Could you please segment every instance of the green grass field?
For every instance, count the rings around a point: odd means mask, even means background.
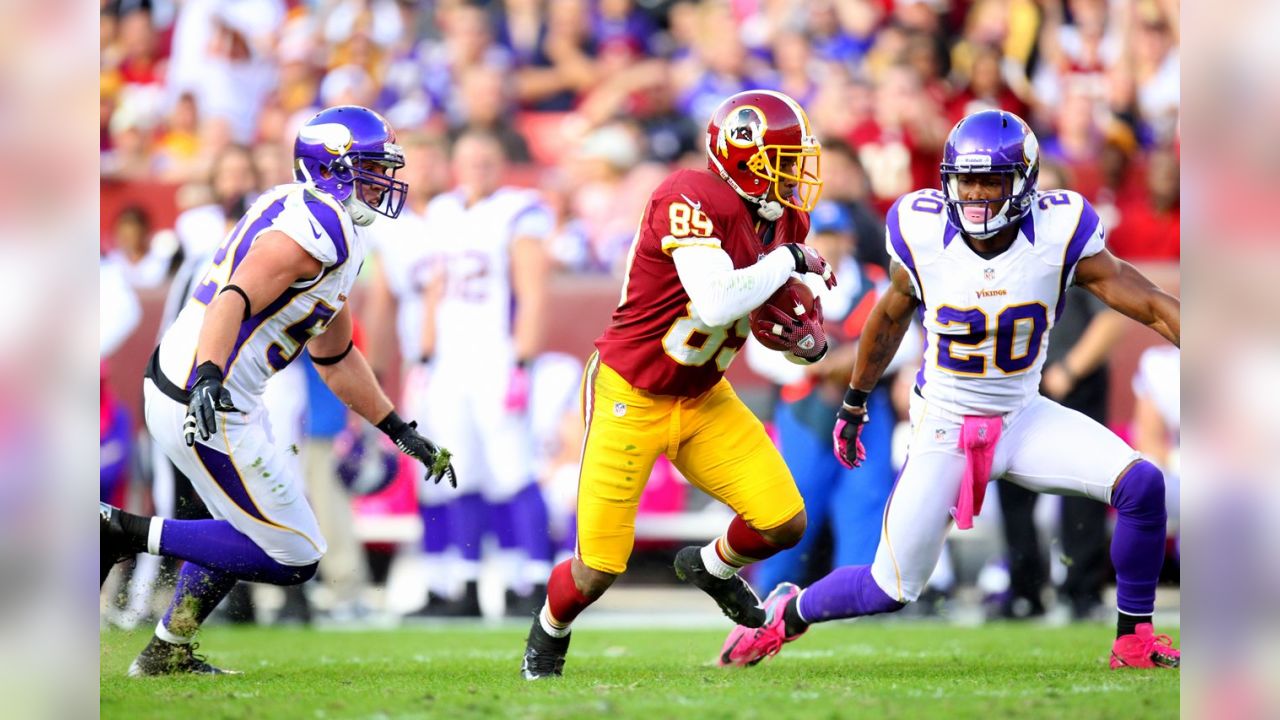
[[[724,670],[710,663],[727,629],[659,631],[580,628],[576,633],[564,680],[527,683],[517,676],[525,628],[428,628],[351,632],[280,629],[208,629],[201,634],[202,649],[213,663],[245,671],[243,676],[129,679],[123,674],[149,632],[101,634],[101,718],[503,718],[536,719],[591,718],[660,720],[666,718],[1009,718],[1172,718],[1178,715],[1178,672],[1112,672],[1105,666],[1113,630],[1100,624],[1062,628],[1001,624],[972,628],[920,623],[858,623],[820,626],[772,660],[750,670]]]

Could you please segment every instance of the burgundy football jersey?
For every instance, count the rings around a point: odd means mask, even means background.
[[[655,394],[695,397],[710,389],[722,376],[750,334],[746,315],[727,327],[711,328],[692,315],[689,298],[680,282],[671,254],[678,247],[703,245],[721,248],[729,255],[736,269],[755,264],[764,254],[783,243],[802,243],[809,232],[808,214],[788,207],[776,223],[767,223],[717,175],[708,170],[683,169],[673,173],[653,191],[629,254],[620,303],[613,314],[611,324],[595,342],[602,361],[636,387]]]

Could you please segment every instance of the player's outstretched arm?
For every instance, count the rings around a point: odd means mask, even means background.
[[[202,440],[208,440],[217,430],[216,413],[236,411],[231,395],[223,385],[224,368],[242,323],[281,295],[289,285],[300,279],[318,276],[323,266],[294,240],[277,230],[265,234],[254,242],[248,253],[207,307],[199,335],[196,350],[196,380],[190,392],[183,428],[184,438],[188,446],[194,445],[197,433]]]
[[[874,388],[893,359],[911,323],[911,317],[919,303],[907,269],[895,261],[891,266],[891,282],[889,287],[874,307],[869,315],[859,342],[858,356],[850,381],[851,388],[867,392]]]
[[[1098,253],[1080,260],[1076,267],[1075,283],[1087,289],[1110,307],[1151,328],[1176,346],[1180,345],[1180,303],[1179,299],[1163,291],[1129,263],[1114,256],[1108,250],[1104,249]]]
[[[911,323],[911,316],[919,303],[907,270],[895,261],[891,266],[891,285],[871,311],[860,338],[856,363],[833,432],[834,449],[837,459],[847,468],[858,467],[866,457],[866,451],[860,440],[861,427],[869,421],[866,404],[870,392],[876,385],[895,356]]]
[[[672,254],[679,279],[691,301],[693,310],[701,320],[711,327],[725,326],[759,307],[797,270],[795,256],[785,247],[776,248],[759,261],[747,267],[735,269],[729,256],[723,249],[703,246],[676,247]]]
[[[352,323],[349,306],[345,306],[328,324],[326,331],[309,342],[309,351],[320,377],[345,405],[389,436],[401,451],[422,462],[428,469],[427,480],[437,482],[446,478],[456,488],[456,481],[448,451],[438,447],[416,431],[416,422],[405,423],[395,412],[393,404],[379,385],[369,364],[360,350],[354,347],[352,340]]]

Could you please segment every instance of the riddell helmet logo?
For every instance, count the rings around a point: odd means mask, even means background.
[[[717,149],[722,156],[728,157],[728,143],[740,148],[750,148],[759,147],[762,143],[767,126],[764,114],[759,108],[749,105],[744,105],[734,110],[726,119],[721,129]]]

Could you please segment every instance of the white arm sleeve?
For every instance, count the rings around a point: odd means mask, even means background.
[[[794,256],[786,248],[777,248],[754,265],[734,270],[731,258],[723,249],[707,246],[683,246],[673,249],[672,256],[680,281],[691,301],[693,311],[702,322],[711,327],[725,326],[757,308],[775,292],[789,278],[795,267]]]

